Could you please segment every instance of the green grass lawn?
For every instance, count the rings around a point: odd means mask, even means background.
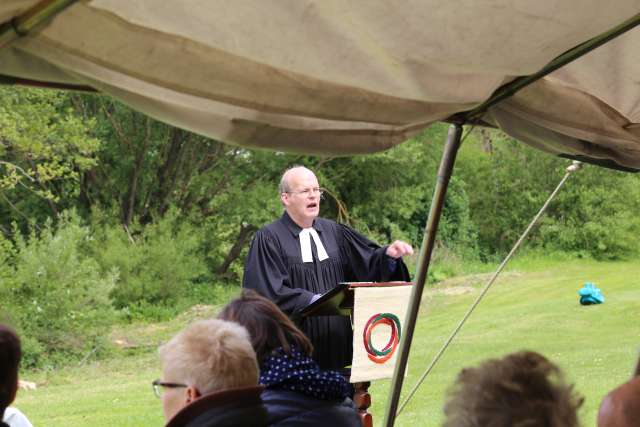
[[[612,388],[628,378],[637,358],[640,341],[640,262],[599,263],[592,261],[573,261],[555,262],[526,260],[515,263],[513,269],[498,280],[398,419],[396,426],[436,426],[442,423],[442,408],[448,387],[462,367],[476,364],[484,359],[523,349],[537,350],[561,366],[569,379],[586,399],[580,413],[583,427],[595,426],[595,418],[600,400]],[[158,426],[163,424],[160,401],[153,396],[150,384],[159,374],[159,366],[154,348],[194,318],[210,315],[211,311],[196,310],[171,322],[151,325],[135,325],[114,332],[113,338],[124,338],[135,345],[134,350],[118,350],[113,359],[65,368],[59,371],[26,373],[26,379],[39,383],[37,391],[20,391],[17,404],[36,426]],[[426,291],[412,348],[403,396],[410,390],[477,295],[486,278],[478,276],[451,280]],[[579,305],[577,292],[585,280],[595,282],[603,291],[607,301],[604,305],[583,307]],[[377,426],[382,422],[390,381],[376,381],[371,388],[373,403],[371,411]]]

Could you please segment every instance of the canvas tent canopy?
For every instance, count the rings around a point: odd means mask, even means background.
[[[613,3],[596,0],[460,0],[408,0],[400,3],[383,0],[352,1],[334,0],[239,0],[232,2],[213,0],[162,1],[158,0],[94,0],[76,2],[35,31],[19,38],[0,50],[0,79],[6,82],[29,80],[39,82],[89,86],[110,95],[151,116],[177,126],[233,144],[277,150],[339,155],[375,152],[402,143],[432,123],[473,108],[485,101],[497,88],[519,76],[532,74],[562,53],[640,13],[640,0],[617,0]],[[634,29],[538,81],[487,111],[480,120],[497,126],[518,139],[550,153],[598,159],[629,168],[640,168],[640,30]],[[9,22],[37,4],[38,0],[6,0],[0,3],[0,22]]]
[[[619,168],[640,169],[640,29],[640,0],[616,0],[613,4],[596,0],[406,0],[398,3],[385,0],[237,0],[231,3],[217,0],[5,0],[0,3],[0,83],[24,83],[55,87],[92,88],[110,95],[155,118],[216,139],[241,146],[319,154],[344,155],[381,151],[407,140],[437,120],[453,121],[443,155],[418,261],[404,335],[401,343],[384,425],[393,427],[410,345],[446,191],[461,138],[462,124],[471,120],[495,126],[522,141],[547,152]],[[34,31],[29,30],[43,10],[59,12]],[[587,51],[594,46],[601,46],[576,60],[576,51]]]

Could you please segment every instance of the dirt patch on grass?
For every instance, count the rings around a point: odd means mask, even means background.
[[[440,289],[435,289],[434,292],[439,293],[441,293],[448,296],[457,295],[462,295],[468,293],[474,292],[474,288],[470,286],[450,286],[452,287],[447,287]]]
[[[190,323],[194,321],[203,319],[212,318],[216,316],[220,310],[219,306],[199,304],[193,306],[188,310],[177,317],[178,320],[182,322]]]
[[[477,274],[455,277],[439,282],[425,292],[428,296],[439,295],[453,296],[462,295],[473,292],[477,289],[484,286],[490,279],[494,273],[485,273],[481,274]],[[522,276],[522,273],[518,272],[507,272],[505,273],[501,273],[497,280],[512,279]]]
[[[435,286],[439,288],[444,287],[471,287],[481,285],[485,285],[490,279],[495,272],[490,273],[486,273],[455,277],[441,281]],[[499,275],[497,280],[500,281],[506,279],[512,279],[523,276],[523,273],[515,271],[516,272],[503,272]]]

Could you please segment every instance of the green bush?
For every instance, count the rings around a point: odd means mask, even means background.
[[[13,270],[12,280],[3,280],[0,286],[0,305],[7,308],[7,314],[13,320],[25,343],[25,366],[32,366],[57,363],[63,358],[78,357],[89,352],[99,352],[104,348],[103,335],[115,317],[108,298],[117,278],[114,274],[102,274],[96,261],[86,256],[90,234],[88,228],[81,225],[78,217],[74,214],[64,214],[55,228],[48,221],[39,233],[33,231],[25,238],[16,232],[16,241],[12,259],[9,264],[5,258],[2,268]]]
[[[185,294],[190,284],[197,281],[208,274],[203,258],[198,252],[200,245],[200,239],[205,238],[187,221],[179,221],[180,215],[177,210],[170,210],[164,217],[156,223],[143,227],[138,225],[131,228],[131,239],[121,226],[109,226],[104,231],[104,239],[97,239],[93,244],[93,253],[104,272],[114,271],[118,272],[118,280],[110,295],[115,308],[151,312],[149,305],[171,306]]]
[[[496,132],[492,134],[492,149],[487,152],[472,137],[461,150],[457,167],[458,176],[467,184],[471,222],[477,225],[478,246],[481,257],[486,260],[504,257],[560,181],[570,161],[538,151]],[[640,206],[640,176],[633,174],[619,172],[585,164],[582,169],[572,175],[550,205],[537,227],[533,229],[526,244],[527,249],[542,248],[548,251],[572,253],[577,256],[593,257],[597,259],[614,259],[632,256],[638,252],[640,242],[635,237],[640,229],[637,213]]]

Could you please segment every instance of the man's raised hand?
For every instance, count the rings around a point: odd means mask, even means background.
[[[413,250],[411,246],[407,243],[403,241],[396,240],[387,247],[386,254],[393,258],[400,258],[404,256],[413,254]]]

